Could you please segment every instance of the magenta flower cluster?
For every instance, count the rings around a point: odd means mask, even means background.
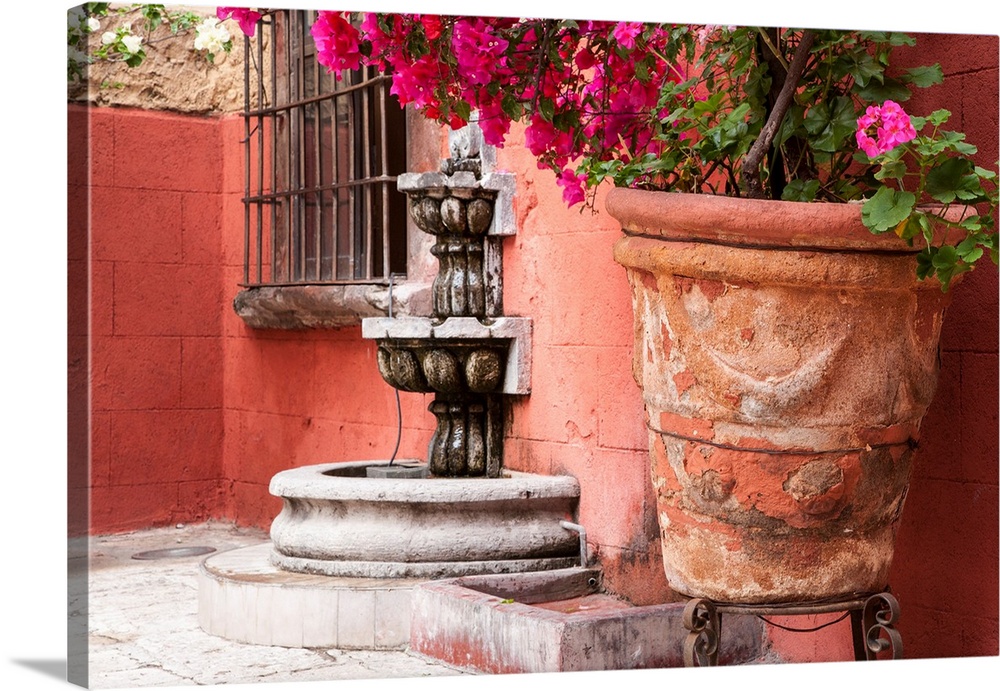
[[[893,149],[897,146],[910,141],[917,136],[908,116],[899,104],[888,99],[882,106],[871,105],[857,121],[858,127],[856,138],[858,146],[870,158],[874,158]]]
[[[217,7],[217,16],[220,22],[230,18],[238,23],[242,32],[246,35],[250,37],[254,36],[256,24],[260,21],[262,15],[258,12],[250,9],[237,7]]]
[[[649,123],[657,117],[661,83],[677,74],[661,57],[668,35],[663,27],[638,23],[593,21],[573,23],[544,20],[408,14],[364,14],[357,29],[343,13],[322,11],[311,28],[319,62],[335,73],[370,65],[392,75],[391,91],[403,105],[412,103],[423,115],[456,128],[465,124],[475,108],[486,142],[502,147],[513,121],[526,119],[525,144],[538,159],[539,168],[552,168],[568,205],[584,202],[586,178],[570,166],[585,153],[606,152],[606,157],[634,157],[658,150]],[[539,50],[544,51],[544,60],[539,64]]]

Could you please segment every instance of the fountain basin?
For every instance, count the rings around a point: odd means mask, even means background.
[[[272,564],[286,571],[333,576],[371,578],[437,578],[479,574],[511,573],[566,568],[578,562],[579,535],[562,527],[559,522],[571,518],[579,499],[579,484],[570,476],[544,476],[508,471],[500,478],[442,478],[408,479],[367,477],[367,468],[388,466],[384,460],[313,465],[284,471],[271,478],[270,493],[283,499],[283,509],[271,524]]]

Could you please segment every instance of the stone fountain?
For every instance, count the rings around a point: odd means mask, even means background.
[[[387,383],[400,391],[434,394],[429,409],[437,421],[426,459],[376,460],[306,466],[280,472],[271,480],[270,493],[283,498],[283,509],[271,525],[271,544],[216,555],[203,561],[198,619],[206,631],[244,642],[308,647],[397,648],[409,644],[409,593],[415,585],[433,579],[490,574],[512,574],[568,568],[580,563],[580,537],[570,522],[581,493],[575,478],[513,472],[503,469],[504,413],[510,397],[530,394],[531,319],[502,314],[502,239],[516,232],[512,201],[515,187],[512,175],[493,171],[493,150],[483,145],[481,131],[474,124],[451,136],[451,154],[438,172],[400,175],[397,187],[407,194],[411,217],[419,229],[434,236],[432,252],[440,266],[432,287],[432,315],[370,318],[362,322],[362,337],[376,341],[379,372]]]

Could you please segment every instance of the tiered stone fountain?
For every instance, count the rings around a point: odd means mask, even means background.
[[[412,459],[323,464],[285,470],[273,478],[269,489],[285,503],[271,527],[271,544],[217,555],[202,563],[199,622],[206,631],[244,642],[310,647],[382,648],[405,647],[409,640],[409,590],[428,579],[484,574],[506,574],[565,568],[579,564],[580,536],[566,527],[580,497],[575,478],[510,472],[503,468],[504,397],[529,394],[531,320],[502,315],[502,237],[514,234],[513,176],[492,171],[490,151],[483,147],[478,127],[472,126],[452,137],[451,154],[439,172],[400,175],[398,187],[408,195],[411,217],[421,230],[434,235],[439,271],[432,286],[433,315],[364,319],[362,335],[377,342],[379,371],[386,382],[399,390],[435,394],[429,408],[437,422],[426,461]]]

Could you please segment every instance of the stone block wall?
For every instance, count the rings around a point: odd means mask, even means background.
[[[89,255],[71,256],[72,289],[81,287],[83,277],[89,274],[90,476],[91,523],[93,532],[110,532],[212,518],[224,501],[222,482],[223,399],[221,322],[222,282],[219,274],[222,216],[219,186],[224,161],[218,135],[219,118],[191,117],[139,110],[69,106],[70,132],[88,132],[90,176],[70,176],[71,195],[89,196],[89,215],[87,204],[71,204],[71,229],[80,223],[89,226]],[[70,492],[81,492],[80,482],[70,482]]]

